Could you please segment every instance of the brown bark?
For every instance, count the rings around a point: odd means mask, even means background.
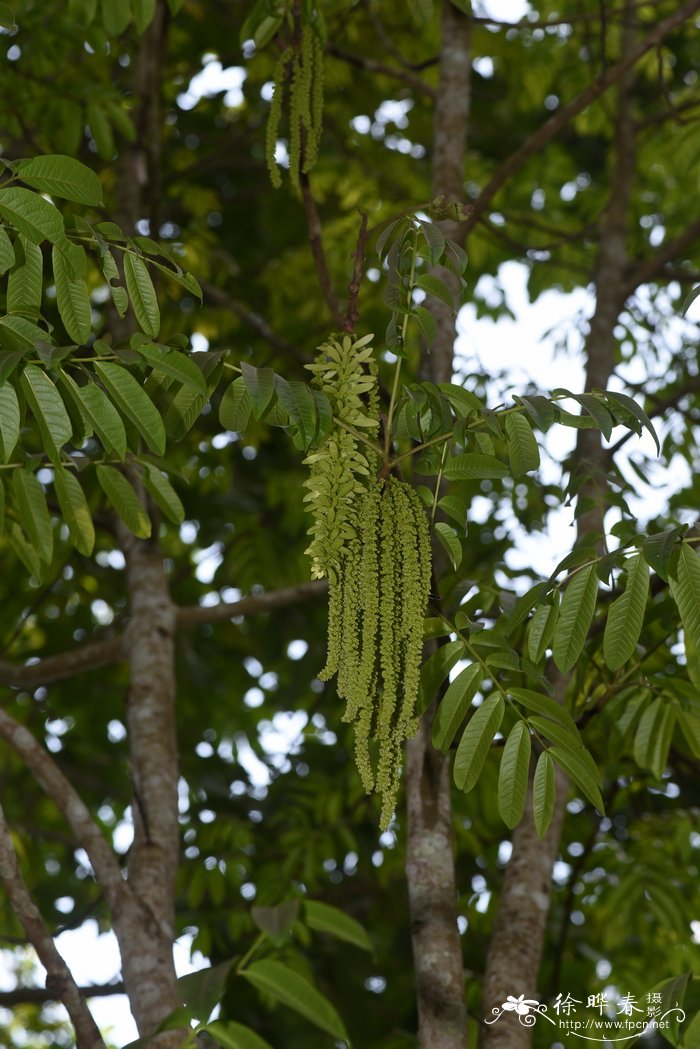
[[[432,709],[422,716],[417,735],[407,745],[406,776],[407,816],[407,852],[406,865],[419,1023],[418,1037],[421,1049],[465,1049],[467,1042],[463,960],[457,925],[456,893],[452,832],[451,785],[451,758],[435,750],[431,744]],[[439,86],[435,114],[433,192],[454,199],[461,199],[469,106],[471,20],[446,0],[442,9],[442,39]],[[434,311],[438,332],[429,357],[423,360],[423,369],[434,382],[451,381],[455,330],[455,316],[440,304]],[[444,223],[446,235],[453,235],[455,223]]]
[[[512,851],[501,892],[494,931],[489,948],[484,984],[483,1017],[487,1020],[509,995],[537,998],[538,977],[549,907],[552,867],[557,855],[569,783],[565,775],[558,769],[554,818],[544,840],[539,840],[533,825],[531,793],[524,817],[512,836]],[[624,281],[628,262],[626,245],[630,198],[634,169],[634,130],[631,89],[633,74],[629,65],[619,82],[613,164],[608,202],[604,214],[596,274],[596,303],[586,343],[586,388],[606,388],[614,366],[615,339],[614,328],[626,298]],[[575,458],[576,468],[584,470],[585,478],[579,491],[579,499],[591,503],[577,518],[576,545],[596,534],[596,548],[602,552],[604,542],[605,486],[609,458],[597,430],[579,430]],[[531,1043],[532,1029],[520,1024],[514,1014],[506,1013],[495,1023],[484,1028],[482,1049],[526,1049]],[[623,60],[636,51],[629,2],[622,38]],[[557,699],[563,703],[571,678],[552,673]]]

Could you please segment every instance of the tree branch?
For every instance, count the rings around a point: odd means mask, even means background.
[[[249,308],[243,303],[218,286],[206,280],[199,280],[205,297],[212,305],[220,307],[233,313],[241,319],[272,347],[282,353],[304,361],[308,359],[298,352],[293,345],[273,331],[264,318]]]
[[[338,331],[342,328],[343,318],[328,265],[323,243],[321,223],[311,189],[309,175],[305,172],[301,172],[299,177],[307,224],[309,241],[321,290],[332,317],[333,324]]]
[[[332,44],[326,44],[326,52],[347,63],[370,73],[375,73],[399,80],[419,93],[425,95],[434,100],[438,97],[436,90],[417,75],[408,70],[390,66],[366,56],[354,54]]]
[[[11,991],[0,991],[0,1008],[12,1008],[18,1005],[27,1004],[35,1004],[39,1005],[57,1000],[54,992],[50,988],[28,987],[19,987]],[[125,994],[124,982],[119,980],[108,984],[96,985],[88,985],[77,988],[82,998],[86,999]]]
[[[677,259],[685,249],[700,237],[700,218],[697,218],[678,236],[662,245],[653,257],[640,263],[633,267],[628,267],[624,287],[624,293],[626,298],[634,292],[640,285],[651,282],[657,277],[663,274],[664,267],[669,263]]]
[[[267,612],[323,595],[327,590],[327,582],[318,580],[246,597],[234,602],[222,602],[217,605],[206,607],[198,606],[176,607],[176,625],[179,630],[202,624],[207,624],[230,620],[237,617]]]
[[[75,1030],[77,1049],[107,1049],[98,1028],[67,965],[58,951],[22,876],[3,810],[0,805],[0,877],[14,912],[47,972],[46,987],[51,996],[65,1005]]]
[[[628,53],[608,69],[575,98],[562,107],[501,164],[473,203],[473,212],[460,228],[463,238],[470,232],[492,199],[502,187],[526,162],[546,145],[576,116],[610,87],[622,78],[643,55],[659,45],[669,33],[700,10],[700,0],[688,0],[678,10],[660,22]]]

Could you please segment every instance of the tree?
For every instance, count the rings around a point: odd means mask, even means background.
[[[6,941],[32,943],[49,972],[45,998],[66,1004],[79,1047],[104,1044],[52,942],[57,927],[94,917],[119,938],[124,986],[141,1035],[150,1045],[177,1046],[221,1004],[209,1035],[222,1046],[357,1044],[371,1046],[549,1045],[553,1035],[526,1002],[540,1002],[556,1026],[566,994],[601,1011],[605,981],[648,1019],[685,1005],[661,1030],[672,1044],[691,1046],[697,1037],[697,945],[691,939],[700,718],[697,698],[700,588],[692,482],[678,484],[658,519],[638,522],[628,501],[654,468],[635,435],[653,434],[661,457],[693,462],[697,382],[695,334],[678,316],[694,282],[698,221],[688,219],[695,147],[697,2],[542,7],[512,27],[465,3],[393,5],[261,1],[231,15],[213,3],[75,3],[15,6],[3,76],[6,176],[0,187],[4,312],[0,320],[0,435],[6,564],[0,729],[6,752],[0,843]],[[476,367],[454,382],[455,308],[462,299],[467,248],[467,293],[483,315],[505,316],[482,282],[512,258],[528,265],[530,293],[592,287],[596,307],[578,323],[587,369],[585,391],[500,389]],[[511,567],[519,533],[543,531],[551,506],[567,500],[575,510],[573,550],[546,578]],[[296,709],[307,715],[303,741],[278,761],[260,744],[265,725]],[[243,70],[241,97],[198,96],[190,81],[214,59]],[[187,929],[213,969],[177,982],[171,943]],[[41,991],[21,986],[3,1000],[22,1007],[24,1034],[42,1032]],[[536,470],[568,426],[576,448],[546,484]],[[323,680],[327,577],[330,591],[329,660],[349,723]],[[256,787],[244,761],[247,744],[269,768],[269,785]],[[114,849],[115,827],[134,827],[128,850]],[[308,529],[318,580],[309,581]]]

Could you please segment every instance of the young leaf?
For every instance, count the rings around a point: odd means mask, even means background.
[[[98,480],[110,503],[129,529],[139,538],[149,538],[151,534],[151,522],[136,492],[125,476],[113,466],[98,465],[96,469]]]
[[[40,192],[90,206],[99,206],[103,203],[101,181],[96,173],[72,157],[56,154],[36,157],[19,163],[15,171],[22,181]]]
[[[119,410],[133,425],[146,442],[153,453],[160,456],[164,453],[166,440],[162,418],[143,388],[130,372],[118,365],[108,362],[96,361],[94,366],[110,397]]]
[[[495,733],[499,730],[505,710],[505,704],[501,693],[493,693],[477,709],[465,728],[455,758],[453,775],[456,786],[466,792],[470,791],[476,784],[490,748]]]
[[[598,578],[593,564],[578,571],[569,584],[562,600],[561,610],[555,630],[553,641],[553,656],[555,664],[562,673],[566,673],[573,667],[583,648],[594,613],[598,586]]]
[[[93,550],[95,541],[95,533],[91,515],[85,496],[78,480],[72,473],[60,467],[55,467],[53,483],[64,520],[68,528],[71,541],[77,550],[86,556],[90,556]]]
[[[362,925],[343,911],[329,904],[320,901],[305,899],[304,904],[304,914],[307,925],[313,930],[326,933],[368,952],[373,953],[373,947],[368,934]]]
[[[348,1037],[342,1020],[329,1000],[323,995],[304,977],[294,970],[279,962],[270,960],[264,960],[252,963],[239,974],[260,991],[269,995],[293,1009],[312,1023],[336,1038],[347,1041]]]
[[[270,368],[256,368],[247,363],[242,361],[241,366],[242,376],[249,395],[253,413],[255,419],[260,419],[270,404],[275,394],[275,372]]]
[[[437,749],[445,751],[449,749],[458,730],[467,714],[472,701],[483,679],[483,671],[479,663],[473,663],[462,670],[450,684],[439,704],[433,724],[432,735],[432,744]]]
[[[210,1035],[212,1040],[223,1049],[272,1049],[269,1043],[248,1027],[233,1021],[220,1021],[216,1020],[199,1026],[194,1033],[206,1032]]]
[[[190,356],[171,348],[150,343],[146,343],[136,346],[137,353],[144,358],[154,371],[166,375],[191,388],[201,395],[206,397],[207,387],[202,373]]]
[[[79,399],[86,416],[107,452],[113,452],[123,461],[126,455],[127,439],[124,424],[119,413],[103,390],[90,380],[86,385],[76,388]]]
[[[584,795],[603,816],[605,812],[603,800],[596,782],[591,777],[587,768],[581,761],[579,755],[574,753],[570,750],[556,746],[549,748],[548,753],[579,788]]]
[[[540,464],[539,449],[530,424],[522,413],[514,413],[505,417],[505,428],[508,454],[513,476],[518,476],[538,468]]]
[[[219,412],[219,420],[222,426],[233,432],[242,433],[246,430],[252,410],[252,404],[243,378],[238,376],[228,387],[222,397]]]
[[[0,460],[4,463],[10,462],[11,456],[19,438],[20,430],[20,414],[18,398],[15,389],[9,382],[5,382],[0,388]]]
[[[538,760],[533,781],[533,811],[535,826],[539,837],[543,838],[551,822],[554,809],[555,795],[555,775],[554,764],[550,755],[547,751],[543,751]]]
[[[62,250],[54,244],[52,252],[52,261],[58,310],[67,333],[72,340],[80,345],[86,342],[90,334],[92,326],[90,303],[88,289],[84,277],[75,277]]]
[[[509,469],[505,464],[493,456],[476,453],[464,453],[447,459],[444,470],[444,477],[450,480],[475,480],[501,478],[509,476]]]
[[[43,256],[41,248],[20,234],[15,243],[15,264],[8,276],[7,295],[7,312],[23,314],[35,321],[38,317],[41,309],[43,266]]]
[[[34,365],[26,365],[22,373],[20,381],[24,395],[37,423],[45,450],[52,462],[58,464],[60,449],[72,438],[72,426],[64,405],[56,386],[43,370]]]
[[[641,632],[646,606],[649,587],[649,568],[640,553],[626,561],[627,581],[624,593],[612,603],[608,613],[604,635],[603,651],[605,661],[610,670],[614,671],[618,669],[633,655]]]
[[[143,478],[145,487],[161,510],[168,518],[176,524],[181,524],[185,516],[184,508],[177,494],[168,480],[158,468],[150,464],[145,464]]]
[[[536,610],[530,623],[528,637],[528,655],[532,662],[537,664],[544,656],[551,643],[554,633],[559,614],[559,600],[558,591],[554,591],[552,604],[542,606]]]
[[[462,546],[453,528],[445,522],[438,522],[434,527],[434,531],[448,555],[454,569],[457,570],[462,558]]]
[[[142,258],[130,251],[124,253],[124,270],[127,289],[134,313],[139,324],[144,333],[153,338],[158,336],[160,325],[160,314],[155,290],[147,267]]]
[[[456,663],[464,654],[464,644],[461,640],[457,639],[439,647],[430,655],[421,668],[418,707],[420,712],[424,711],[430,705],[442,683]]]
[[[13,186],[0,189],[0,216],[12,225],[32,243],[39,245],[45,240],[56,242],[65,237],[63,219],[58,209],[39,194],[31,190]]]
[[[504,746],[499,772],[498,789],[498,806],[501,817],[506,825],[511,829],[519,823],[524,812],[527,795],[528,777],[531,749],[531,739],[527,725],[522,721],[517,721],[511,730]]]

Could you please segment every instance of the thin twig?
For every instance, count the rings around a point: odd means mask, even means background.
[[[354,54],[332,44],[326,44],[326,52],[347,63],[370,73],[382,75],[399,80],[419,93],[433,99],[437,97],[436,89],[425,82],[422,78],[408,70],[390,66],[367,56]]]
[[[345,318],[342,329],[347,332],[354,332],[359,318],[358,300],[363,274],[363,267],[366,244],[368,237],[368,216],[366,211],[360,209],[361,218],[356,247],[353,257],[354,261],[353,273],[348,290],[348,299]]]
[[[334,326],[338,329],[342,329],[343,319],[328,265],[322,238],[322,227],[312,192],[308,173],[302,171],[299,176],[307,223],[308,235],[320,287],[331,314]]]

